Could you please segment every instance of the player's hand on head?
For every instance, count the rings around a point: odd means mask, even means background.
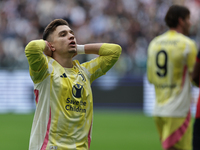
[[[47,41],[45,41],[46,45],[44,50],[44,54],[48,56],[52,57],[53,53],[53,51],[51,47],[51,44]]]

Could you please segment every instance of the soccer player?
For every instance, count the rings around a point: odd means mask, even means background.
[[[200,140],[200,93],[198,99],[198,100],[196,108],[196,112],[194,124],[193,129],[193,140],[192,142],[193,146],[193,150],[200,150],[200,142],[199,144]],[[199,85],[200,71],[200,52],[199,50],[197,57],[196,56],[196,61],[192,75],[192,79],[195,84],[199,87],[200,83]]]
[[[168,150],[190,150],[192,146],[192,133],[190,119],[191,121],[190,108],[190,104],[191,100],[190,93],[190,87],[191,83],[190,80],[194,65],[197,51],[196,46],[194,41],[187,37],[189,32],[190,24],[190,13],[189,9],[183,6],[176,5],[172,5],[167,12],[165,17],[165,21],[169,29],[165,33],[154,38],[151,42],[148,48],[147,74],[149,82],[153,84],[155,89],[156,99],[155,105],[153,113],[154,118],[157,129],[159,134],[163,149]]]
[[[29,43],[28,44],[25,49],[25,53],[28,60],[30,75],[34,85],[34,89],[36,104],[36,108],[30,137],[29,150],[87,150],[90,148],[92,124],[93,120],[93,101],[91,85],[94,80],[103,75],[113,66],[118,59],[121,53],[121,47],[116,44],[101,43],[78,45],[73,31],[70,28],[67,22],[62,19],[54,19],[45,29],[43,35],[43,40],[34,40]],[[73,61],[72,58],[77,54],[97,54],[100,56],[88,62],[80,64],[77,60]]]

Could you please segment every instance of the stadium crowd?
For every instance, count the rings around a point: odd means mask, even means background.
[[[42,38],[42,32],[47,24],[55,18],[62,18],[68,21],[71,28],[75,31],[75,35],[79,44],[82,44],[94,42],[111,42],[120,44],[123,49],[123,53],[114,68],[115,71],[122,75],[140,75],[144,73],[146,68],[146,53],[149,42],[156,36],[166,31],[167,29],[163,19],[167,10],[170,5],[174,4],[174,0],[100,0],[66,0],[0,0],[0,69],[8,69],[12,70],[17,69],[28,69],[28,64],[24,52],[24,48],[28,42],[34,39]],[[199,19],[200,11],[200,2],[197,0],[177,0],[176,3],[181,3],[189,7],[192,13],[191,17],[193,25],[191,29],[191,37],[198,42],[200,37],[200,17]],[[81,56],[76,56],[79,61],[90,59],[83,55]]]

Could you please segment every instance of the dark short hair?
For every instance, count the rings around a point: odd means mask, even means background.
[[[54,20],[48,24],[43,33],[43,40],[47,40],[50,34],[55,31],[56,28],[61,25],[65,25],[69,26],[68,22],[66,20],[60,19],[56,19]]]
[[[165,21],[168,27],[171,28],[176,28],[179,22],[179,18],[182,18],[184,21],[190,14],[190,12],[188,8],[184,6],[176,5],[172,5],[169,9],[165,17]]]

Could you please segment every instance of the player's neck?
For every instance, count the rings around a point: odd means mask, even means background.
[[[73,66],[73,62],[72,57],[67,58],[69,57],[67,57],[65,58],[58,55],[53,55],[53,57],[62,67],[67,68],[72,68]]]
[[[182,28],[178,27],[174,28],[170,28],[170,30],[173,30],[179,33],[183,34],[183,32]]]

